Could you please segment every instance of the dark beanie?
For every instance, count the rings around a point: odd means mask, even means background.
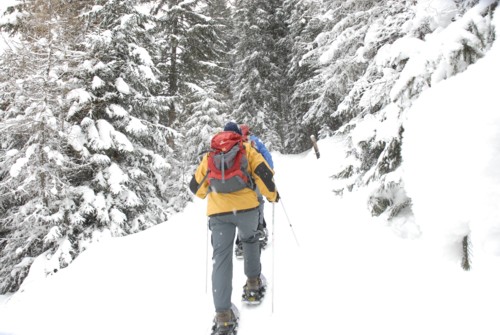
[[[234,122],[229,122],[225,125],[224,130],[225,131],[232,131],[237,133],[241,135],[242,135],[242,133],[240,127]]]

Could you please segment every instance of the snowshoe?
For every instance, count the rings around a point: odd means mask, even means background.
[[[212,327],[211,331],[211,335],[236,335],[238,330],[239,312],[236,306],[233,303],[231,309],[228,313],[231,313],[228,315],[222,315],[218,313],[214,318]]]
[[[268,232],[267,228],[259,227],[259,231],[258,229],[257,233],[259,236],[259,243],[261,250],[266,248],[268,241]],[[235,257],[238,259],[243,259],[243,245],[241,241],[237,241],[239,242],[235,245]]]
[[[261,227],[260,226],[258,232],[260,236],[259,237],[260,248],[263,249],[265,249],[267,245],[268,239],[268,232],[267,228]]]
[[[235,247],[235,255],[237,259],[243,259],[243,246],[242,242],[239,242]]]
[[[256,285],[249,285],[249,279],[243,288],[242,301],[243,302],[250,305],[257,305],[261,303],[264,297],[266,292],[267,282],[266,278],[261,274]]]

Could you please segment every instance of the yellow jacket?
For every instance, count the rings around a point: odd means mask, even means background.
[[[208,154],[205,154],[203,158],[191,180],[190,188],[193,193],[200,198],[205,199],[208,195],[207,212],[208,216],[239,212],[257,208],[259,205],[256,192],[249,188],[245,188],[241,190],[231,193],[219,193],[210,191],[208,181],[205,177],[208,172]],[[277,193],[273,178],[274,173],[267,163],[262,155],[249,143],[242,143],[245,146],[248,163],[248,172],[263,195],[271,202],[276,201]]]

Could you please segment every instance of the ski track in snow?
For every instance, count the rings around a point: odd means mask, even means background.
[[[478,264],[472,273],[463,272],[457,264],[451,264],[427,252],[423,241],[400,239],[389,229],[370,217],[366,209],[366,195],[361,191],[335,198],[332,192],[332,180],[328,177],[343,158],[340,138],[319,141],[321,158],[317,159],[312,151],[297,155],[275,155],[276,179],[282,202],[274,205],[274,245],[273,240],[273,205],[266,202],[266,219],[270,233],[268,246],[262,255],[263,271],[268,281],[267,295],[261,306],[241,306],[241,293],[245,280],[242,261],[234,259],[233,301],[241,312],[239,335],[262,334],[398,334],[500,334],[500,325],[496,321],[500,312],[499,273],[491,269],[491,263]],[[46,279],[29,278],[20,293],[0,299],[0,334],[26,335],[63,334],[209,334],[214,313],[210,288],[211,246],[207,258],[206,200],[195,199],[185,210],[167,222],[140,233],[95,244],[77,258],[71,266]],[[285,207],[298,240],[297,244],[284,211]]]

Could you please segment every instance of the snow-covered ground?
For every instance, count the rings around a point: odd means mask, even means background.
[[[275,205],[274,240],[263,253],[263,272],[267,277],[270,285],[267,297],[261,306],[254,308],[241,306],[240,293],[245,280],[241,261],[235,261],[233,301],[241,310],[240,335],[253,334],[395,334],[500,334],[498,319],[500,312],[500,277],[497,258],[479,262],[470,273],[462,271],[458,263],[446,261],[438,255],[427,252],[424,239],[404,240],[367,215],[365,194],[361,191],[340,197],[333,196],[329,171],[343,160],[342,138],[331,138],[319,142],[322,158],[316,159],[313,152],[290,156],[275,154],[276,179],[283,201]],[[213,314],[210,286],[206,289],[207,275],[207,239],[205,201],[195,200],[186,210],[165,223],[135,235],[100,242],[90,247],[68,267],[47,278],[39,275],[43,260],[37,261],[19,293],[11,296],[3,296],[0,305],[0,334],[29,335],[98,334],[208,334]],[[273,223],[272,204],[266,204],[266,217],[269,224]],[[285,208],[298,240],[297,244],[285,214]]]

